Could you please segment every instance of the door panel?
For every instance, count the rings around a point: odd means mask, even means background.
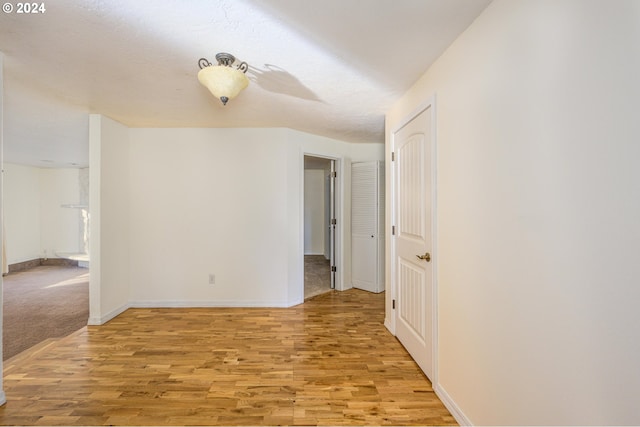
[[[420,302],[424,300],[424,289],[425,275],[423,270],[415,267],[412,263],[408,263],[403,260],[399,260],[399,274],[400,278],[399,283],[402,288],[399,294],[399,299],[398,306],[403,308],[399,311],[399,315],[404,325],[408,327],[410,332],[414,333],[414,338],[418,340],[420,344],[424,344],[427,339],[425,332],[424,312]]]
[[[358,236],[360,235],[352,235],[352,269],[352,285],[356,288],[372,292],[379,292],[376,287],[376,282],[377,278],[375,264],[377,257],[377,252],[376,241],[368,235]]]
[[[417,258],[432,252],[431,205],[432,196],[431,167],[431,106],[394,134],[395,170],[395,186],[394,199],[396,233],[394,241],[394,255],[395,287],[397,295],[396,314],[396,335],[428,377],[433,377],[433,273],[431,261]]]
[[[426,238],[425,233],[425,193],[424,170],[423,164],[424,158],[425,135],[421,132],[410,136],[397,148],[398,159],[399,183],[399,231],[402,239],[411,239],[420,244],[424,244]]]
[[[352,185],[351,199],[352,269],[352,283],[354,287],[371,292],[381,292],[378,288],[378,256],[379,206],[378,175],[380,166],[378,162],[357,162],[352,164],[351,187]]]

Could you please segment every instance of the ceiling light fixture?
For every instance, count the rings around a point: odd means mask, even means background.
[[[225,105],[229,100],[234,98],[244,89],[248,86],[249,81],[245,74],[249,67],[246,62],[241,62],[236,68],[232,67],[236,57],[227,53],[219,53],[215,55],[218,65],[214,65],[203,57],[197,62],[201,70],[197,73],[199,82],[210,90],[209,91]]]

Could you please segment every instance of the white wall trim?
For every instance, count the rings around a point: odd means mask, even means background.
[[[88,321],[88,326],[100,326],[105,324],[116,317],[121,314],[128,309],[131,308],[131,304],[126,304],[100,317],[90,317]]]
[[[211,301],[189,300],[155,301],[151,300],[143,301],[132,301],[100,317],[90,317],[88,321],[88,325],[93,326],[100,326],[105,324],[130,308],[226,308],[289,308],[304,303],[304,299],[289,301],[272,301],[250,300],[219,300]]]
[[[0,406],[6,404],[6,395],[4,391],[0,391]]]
[[[434,386],[434,391],[452,415],[461,426],[471,426],[473,425],[468,418],[451,397],[446,391],[439,383]]]
[[[223,308],[227,307],[232,308],[287,308],[301,303],[304,301],[294,301],[293,303],[289,301],[273,301],[251,300],[213,300],[209,301],[195,300],[184,300],[162,301],[146,300],[148,301],[134,301],[129,304],[129,308]]]
[[[400,121],[397,125],[392,128],[391,135],[392,139],[397,132],[425,110],[431,106],[435,107],[436,99],[436,95],[434,94],[429,97]],[[435,115],[431,116],[435,119]],[[431,114],[436,114],[435,111]]]

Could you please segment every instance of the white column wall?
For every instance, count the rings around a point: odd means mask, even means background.
[[[640,3],[636,1],[528,0],[495,0],[387,114],[387,142],[396,126],[430,96],[436,95],[438,221],[439,351],[438,391],[462,421],[480,425],[623,425],[640,423],[637,392],[640,387],[640,342],[636,333],[640,328],[640,285],[640,167],[640,124],[637,105],[640,94]]]
[[[90,324],[102,324],[117,315],[128,307],[130,295],[130,204],[129,129],[121,124],[101,115],[91,114],[90,119],[90,211],[91,218],[90,231],[90,256],[91,260],[90,277]]]

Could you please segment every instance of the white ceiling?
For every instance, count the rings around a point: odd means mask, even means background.
[[[286,127],[350,142],[384,142],[384,114],[488,4],[491,0],[58,0],[45,2],[46,12],[39,14],[0,13],[0,49],[4,54],[4,157],[7,162],[53,167],[88,165],[88,113],[101,113],[131,127]],[[249,87],[225,107],[197,82],[198,58],[205,57],[214,63],[217,52],[228,52],[249,63]]]

